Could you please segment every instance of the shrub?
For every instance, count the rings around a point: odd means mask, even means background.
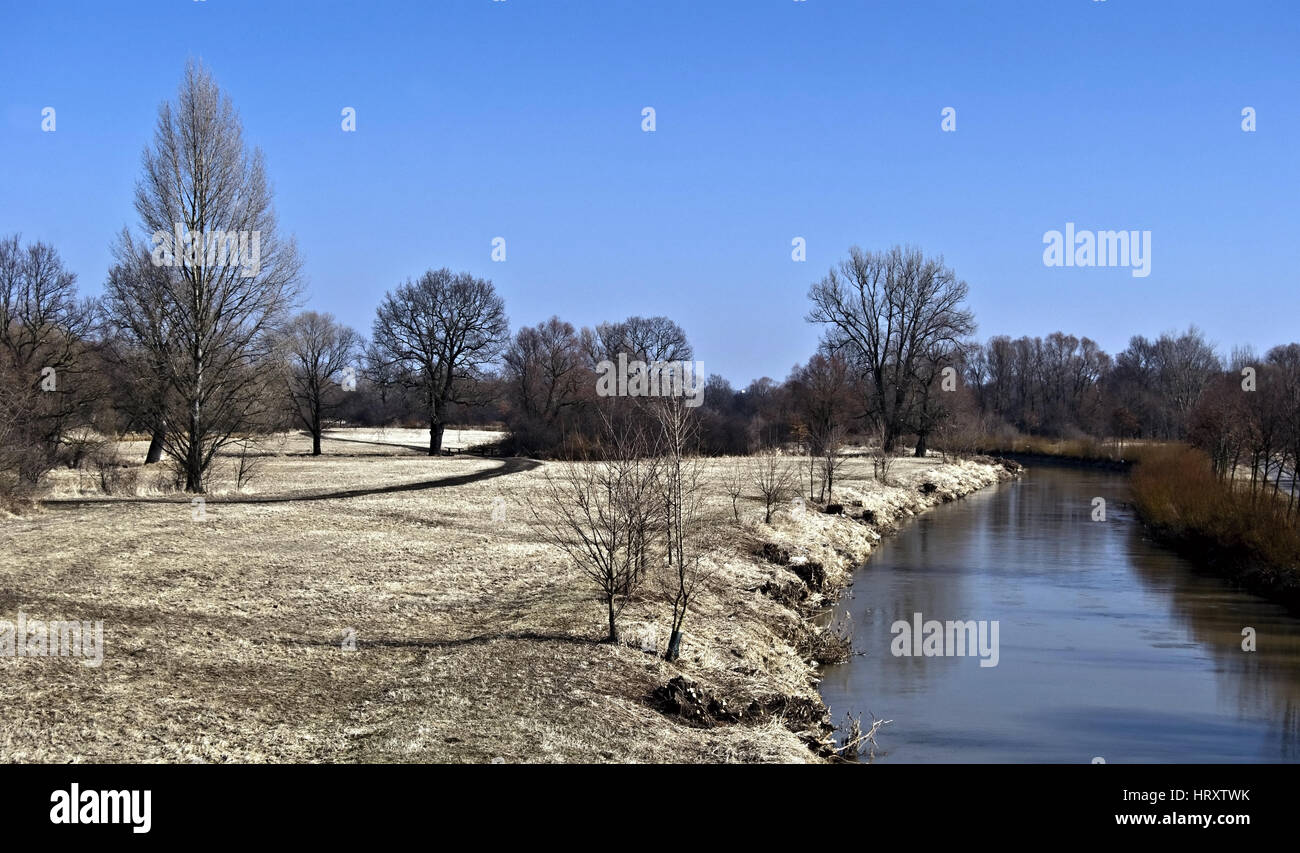
[[[1131,476],[1131,491],[1138,513],[1158,535],[1196,553],[1205,560],[1236,576],[1261,592],[1292,601],[1300,587],[1300,533],[1295,526],[1300,519],[1288,512],[1287,502],[1264,492],[1254,494],[1215,476],[1208,456],[1199,449],[1177,445],[1148,450]]]

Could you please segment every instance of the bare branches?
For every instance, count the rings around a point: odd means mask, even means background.
[[[454,274],[445,268],[426,272],[418,280],[405,283],[386,295],[377,312],[372,337],[374,343],[372,370],[392,371],[398,381],[418,392],[430,427],[429,455],[440,453],[448,403],[474,403],[477,387],[506,344],[509,329],[503,302],[490,282],[464,273]]]
[[[521,327],[505,352],[503,377],[512,409],[512,439],[517,446],[537,450],[551,449],[561,444],[565,426],[574,419],[569,415],[589,399],[594,388],[594,376],[585,362],[580,338],[572,325],[554,316],[534,327]]]
[[[874,478],[883,485],[891,485],[890,473],[894,465],[895,458],[892,452],[886,446],[886,428],[882,426],[877,430],[875,443],[871,450]]]
[[[873,760],[875,756],[875,750],[878,745],[875,738],[880,729],[895,721],[876,718],[873,712],[868,711],[868,715],[873,719],[867,731],[863,731],[861,725],[861,715],[855,718],[847,714],[840,728],[843,733],[842,743],[833,750],[841,758],[848,761],[860,761],[863,745],[868,744],[868,761]]]
[[[764,502],[765,508],[765,523],[770,524],[775,507],[789,497],[797,480],[795,470],[787,464],[776,450],[769,448],[762,451],[751,459],[750,468],[751,481],[758,491]]]
[[[288,362],[288,392],[292,411],[302,426],[309,431],[313,439],[313,455],[321,455],[322,417],[339,404],[342,375],[360,350],[361,338],[354,330],[335,321],[332,315],[308,311],[298,315],[287,326],[281,339]]]
[[[265,457],[260,448],[252,439],[245,437],[239,441],[239,451],[235,471],[236,490],[241,491],[260,472],[265,461]]]
[[[629,428],[610,434],[606,457],[600,461],[552,463],[560,469],[558,475],[547,471],[542,492],[542,504],[553,512],[559,521],[532,508],[534,518],[548,540],[562,549],[599,591],[607,611],[609,642],[618,642],[617,620],[628,600],[637,592],[647,575],[652,532],[660,505],[658,489],[659,459],[649,452],[645,434]]]
[[[845,431],[843,427],[838,425],[827,426],[817,440],[817,445],[820,449],[819,463],[825,492],[825,500],[829,503],[834,501],[833,489],[836,473],[842,468],[844,461],[843,450]]]
[[[698,442],[698,422],[691,407],[678,397],[658,401],[651,407],[659,432],[659,442],[663,458],[658,482],[664,508],[667,561],[669,569],[664,587],[665,596],[672,607],[672,623],[665,659],[671,661],[679,656],[683,625],[689,606],[706,574],[702,566],[702,551],[696,525],[703,498],[702,463],[695,453]]]
[[[113,314],[133,344],[149,353],[167,412],[163,449],[185,469],[185,490],[201,493],[210,463],[220,448],[268,412],[272,371],[261,369],[270,360],[273,333],[297,296],[300,264],[293,241],[281,242],[261,153],[244,147],[241,122],[231,102],[200,63],[190,61],[175,103],[161,106],[153,143],[144,153],[144,173],[136,188],[136,211],[153,244],[151,272],[140,264],[140,252],[128,243],[119,254],[119,268],[110,279]],[[237,257],[226,256],[234,236]]]
[[[619,353],[625,353],[630,360],[640,360],[646,363],[688,361],[693,358],[693,352],[684,332],[678,324],[664,316],[646,317],[634,316],[620,323],[602,323],[597,326],[593,336],[589,334],[588,345],[592,366],[602,359],[614,360]]]
[[[0,492],[29,492],[55,463],[72,421],[88,422],[92,404],[99,391],[100,377],[91,369],[88,357],[94,355],[88,337],[94,328],[95,310],[93,303],[76,299],[75,275],[66,270],[56,250],[41,242],[23,246],[16,235],[0,240],[0,444]]]
[[[963,306],[969,289],[940,258],[926,259],[918,249],[896,247],[885,253],[865,252],[854,246],[848,259],[809,289],[809,297],[814,306],[806,319],[826,326],[823,345],[828,353],[844,357],[865,380],[867,415],[884,426],[884,446],[890,451],[905,428],[905,420],[917,389],[917,373],[927,354],[937,347],[956,347],[975,330],[973,314]]]
[[[742,496],[749,481],[748,473],[742,460],[738,460],[733,464],[728,465],[723,478],[722,485],[725,492],[731,499],[734,520],[738,523],[740,520],[738,512],[738,503]]]

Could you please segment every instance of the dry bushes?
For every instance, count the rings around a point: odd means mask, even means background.
[[[1161,443],[1115,440],[1101,440],[1091,437],[1059,439],[1036,436],[1014,435],[986,435],[972,442],[980,454],[1019,454],[1098,462],[1140,462],[1149,454],[1167,446]]]
[[[1286,502],[1263,492],[1254,495],[1244,490],[1236,491],[1214,474],[1209,457],[1200,450],[1182,445],[1149,450],[1132,474],[1131,489],[1135,505],[1141,517],[1160,537],[1196,554],[1204,562],[1219,571],[1236,577],[1249,587],[1293,607],[1300,605],[1300,533],[1288,518]]]
[[[96,449],[91,456],[90,463],[95,470],[101,491],[106,495],[135,494],[139,469],[124,460],[112,445],[106,444]]]

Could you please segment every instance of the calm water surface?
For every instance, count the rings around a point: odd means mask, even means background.
[[[838,724],[848,711],[895,720],[878,735],[878,762],[1090,762],[1267,762],[1300,760],[1300,621],[1278,607],[1195,571],[1187,561],[1145,538],[1125,501],[1125,476],[1067,468],[1037,467],[1022,478],[928,512],[879,546],[838,608],[851,617],[855,650],[866,653],[827,670],[820,689]],[[892,624],[918,612],[927,620],[998,620],[1000,657],[997,667],[980,667],[978,657],[895,657],[890,650]],[[1091,521],[1093,497],[1106,498],[1106,522]],[[1242,628],[1255,628],[1257,652],[1242,651]]]

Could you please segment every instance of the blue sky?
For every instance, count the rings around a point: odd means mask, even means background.
[[[241,111],[247,140],[265,151],[282,228],[296,235],[305,263],[307,303],[366,332],[384,291],[432,266],[472,271],[497,283],[515,328],[557,314],[577,325],[665,313],[685,327],[706,367],[741,385],[762,374],[779,379],[814,349],[819,331],[804,322],[807,288],[855,244],[875,250],[906,242],[943,256],[968,283],[981,337],[1065,331],[1092,337],[1114,353],[1133,335],[1199,325],[1224,349],[1249,341],[1260,347],[1300,339],[1300,3],[1133,0],[843,2],[776,0],[329,2],[3,2],[5,38],[0,64],[0,230],[54,243],[90,295],[101,289],[114,232],[135,222],[131,195],[160,101],[174,97],[187,57],[201,57]],[[1070,221],[1080,229],[1152,231],[1151,275],[1134,279],[1126,269],[1045,268],[1042,235]],[[491,262],[491,240],[506,237],[507,262]],[[342,132],[340,110],[357,109],[357,132]],[[791,261],[791,239],[807,240],[807,262]],[[40,130],[44,106],[56,107],[57,131]],[[941,132],[941,110],[957,110],[957,131]],[[657,131],[641,131],[641,109],[656,109]],[[1257,132],[1241,131],[1241,110],[1256,109]]]

